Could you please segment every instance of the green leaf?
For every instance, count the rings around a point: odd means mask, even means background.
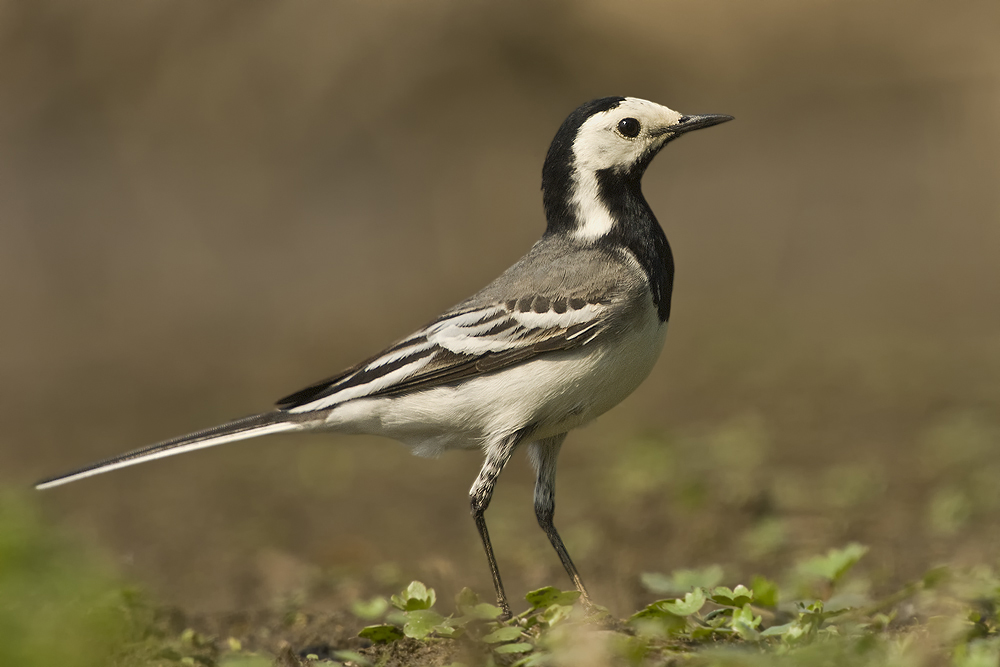
[[[698,588],[686,594],[684,598],[672,601],[665,600],[655,604],[665,611],[678,616],[688,616],[699,611],[706,602],[706,597],[702,588]]]
[[[760,575],[755,575],[752,580],[751,587],[755,603],[759,606],[773,608],[777,607],[779,600],[779,589],[777,584]]]
[[[358,635],[359,637],[366,638],[375,643],[380,643],[394,641],[400,639],[404,636],[402,631],[394,625],[383,624],[385,625],[373,625],[363,628]]]
[[[733,590],[734,597],[733,598],[734,602],[739,606],[744,606],[753,601],[753,591],[744,585],[741,584],[736,586]]]
[[[816,600],[809,604],[802,602],[795,603],[799,614],[799,623],[807,623],[818,624],[825,620],[826,616],[824,612],[824,604],[822,600]]]
[[[416,639],[424,639],[434,631],[436,626],[441,625],[445,620],[443,616],[429,609],[418,609],[407,613],[407,621],[403,629],[404,634],[408,637]]]
[[[808,577],[825,579],[835,584],[867,553],[868,547],[854,542],[841,549],[832,549],[823,556],[816,556],[798,564],[797,569],[800,574]]]
[[[414,580],[410,584],[404,592],[408,599],[419,599],[424,600],[429,597],[427,587],[422,582]]]
[[[490,643],[507,642],[520,638],[522,633],[520,627],[510,626],[505,626],[498,629],[487,635],[482,638],[482,642]]]
[[[653,603],[642,610],[633,614],[628,620],[629,623],[658,618],[665,616],[675,616],[657,607],[657,603]]]
[[[534,646],[529,643],[515,643],[513,644],[506,644],[495,648],[494,651],[499,654],[525,653],[533,650]]]
[[[638,614],[629,619],[629,623],[635,630],[637,636],[649,639],[664,639],[683,635],[687,632],[688,624],[686,617],[680,617],[660,611],[660,616],[652,616],[638,617]]]
[[[720,605],[732,607],[741,607],[753,601],[753,591],[742,585],[738,585],[734,590],[727,587],[717,587],[712,591],[711,600]]]
[[[696,587],[711,588],[716,586],[722,581],[724,573],[722,567],[718,565],[712,565],[699,570],[687,569],[676,570],[669,576],[658,573],[645,573],[640,576],[640,581],[647,590],[659,594],[673,594],[678,595],[689,591]]]
[[[384,615],[389,606],[389,602],[383,597],[379,596],[366,601],[362,600],[358,600],[352,603],[351,608],[352,613],[362,619],[367,620],[373,620],[379,618]]]
[[[755,616],[749,602],[733,614],[731,626],[736,633],[742,638],[749,641],[759,641],[760,635],[756,628],[761,624],[762,616]]]
[[[455,597],[456,608],[462,613],[466,613],[466,609],[473,608],[480,603],[480,596],[468,587],[464,587]]]
[[[499,607],[486,603],[479,603],[473,607],[464,609],[466,614],[474,618],[484,620],[493,620],[500,616],[502,611]]]
[[[686,611],[690,608],[698,606],[696,597],[689,600],[689,596],[697,595],[693,591],[683,600],[661,600],[653,602],[644,609],[632,615],[629,619],[629,623],[653,620],[681,621],[683,626],[684,618],[689,614],[678,614],[673,610]],[[701,604],[705,602],[703,592]]]
[[[551,627],[570,617],[574,608],[568,605],[554,604],[547,607],[540,617]]]
[[[428,588],[421,582],[417,581],[413,581],[406,589],[399,594],[391,597],[392,604],[402,611],[410,611],[428,609],[433,606],[436,600],[436,594],[433,588]]]
[[[740,621],[734,621],[732,626],[735,633],[741,638],[747,641],[758,642],[762,635],[754,628]]]
[[[808,629],[799,623],[792,623],[790,627],[786,630],[782,636],[783,641],[791,644],[799,641],[808,636]]]
[[[549,586],[532,591],[525,595],[526,601],[531,605],[533,609],[540,609],[548,607],[554,604],[571,606],[581,595],[579,591],[561,591],[553,587]]]
[[[384,619],[385,623],[395,625],[400,627],[406,623],[408,612],[404,612],[397,609],[391,609],[386,615]]]
[[[765,637],[780,636],[784,635],[787,632],[796,624],[793,622],[770,627],[761,632],[761,635]]]

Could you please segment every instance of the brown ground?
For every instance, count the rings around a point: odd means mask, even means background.
[[[484,284],[527,249],[543,228],[538,185],[543,153],[563,116],[586,98],[619,93],[646,97],[685,111],[731,113],[737,121],[673,144],[646,175],[645,191],[673,243],[679,269],[672,329],[659,367],[637,394],[588,429],[572,434],[560,462],[558,524],[596,599],[623,615],[647,600],[638,573],[721,563],[733,583],[759,571],[777,577],[798,557],[855,539],[873,547],[864,567],[888,586],[939,562],[992,562],[998,552],[1000,413],[1000,9],[996,2],[699,2],[383,3],[377,12],[362,3],[88,3],[0,2],[0,392],[0,480],[14,486],[119,451],[269,407],[271,401],[375,351]],[[480,460],[467,453],[427,462],[376,438],[308,437],[267,439],[156,462],[40,495],[50,517],[104,546],[127,575],[185,613],[253,613],[304,600],[315,613],[336,613],[345,638],[360,628],[342,611],[349,601],[423,579],[446,601],[465,584],[487,594],[491,585],[465,499]],[[530,472],[519,458],[503,478],[487,518],[512,599],[541,584],[569,585],[532,516]]]

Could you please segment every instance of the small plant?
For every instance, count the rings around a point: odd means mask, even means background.
[[[660,600],[651,604],[630,618],[629,622],[641,636],[656,638],[674,637],[701,640],[714,636],[736,635],[744,639],[755,641],[759,639],[758,629],[763,617],[754,614],[751,604],[753,600],[753,590],[739,584],[735,589],[719,586],[709,591],[698,586],[681,598]],[[715,607],[703,615],[699,613],[709,601]]]
[[[395,610],[387,614],[385,623],[365,627],[358,635],[377,643],[393,642],[405,637],[421,640],[469,638],[480,643],[496,656],[527,654],[537,651],[539,638],[544,632],[566,621],[578,613],[587,616],[577,605],[580,593],[576,591],[563,591],[550,587],[535,590],[524,596],[530,608],[506,622],[498,621],[502,611],[498,606],[482,602],[474,591],[465,587],[455,598],[455,613],[445,616],[430,608],[436,603],[436,592],[419,581],[414,581],[407,588],[391,597],[391,603]],[[363,613],[380,606],[372,600],[358,607]],[[596,609],[589,612],[591,616],[606,613]],[[530,661],[517,664],[531,665]]]

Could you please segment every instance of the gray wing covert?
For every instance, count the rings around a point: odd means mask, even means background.
[[[445,385],[521,363],[544,354],[581,347],[614,330],[614,316],[644,296],[636,269],[624,258],[595,249],[566,251],[541,241],[517,263],[480,292],[452,308],[422,329],[352,368],[281,399],[277,404],[281,409],[299,411],[323,409],[353,398],[398,395]]]

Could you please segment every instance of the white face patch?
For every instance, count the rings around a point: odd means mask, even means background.
[[[660,147],[670,136],[665,130],[683,118],[682,114],[664,106],[636,98],[626,98],[616,108],[595,114],[582,123],[573,144],[574,166],[574,191],[572,202],[576,209],[577,219],[583,222],[574,235],[583,240],[594,240],[608,233],[615,221],[599,196],[598,171],[609,169],[626,169],[637,162],[652,149]],[[624,119],[633,119],[638,122],[638,133],[633,137],[626,136],[619,130],[620,124]],[[630,120],[625,129],[635,126]]]
[[[684,115],[661,105],[637,98],[626,98],[616,108],[595,114],[586,120],[580,127],[573,145],[575,164],[578,170],[594,172],[611,168],[624,168],[636,162],[652,147],[662,144],[668,136],[662,132],[678,122]],[[639,122],[639,133],[634,137],[626,137],[618,130],[620,122],[630,118]]]

